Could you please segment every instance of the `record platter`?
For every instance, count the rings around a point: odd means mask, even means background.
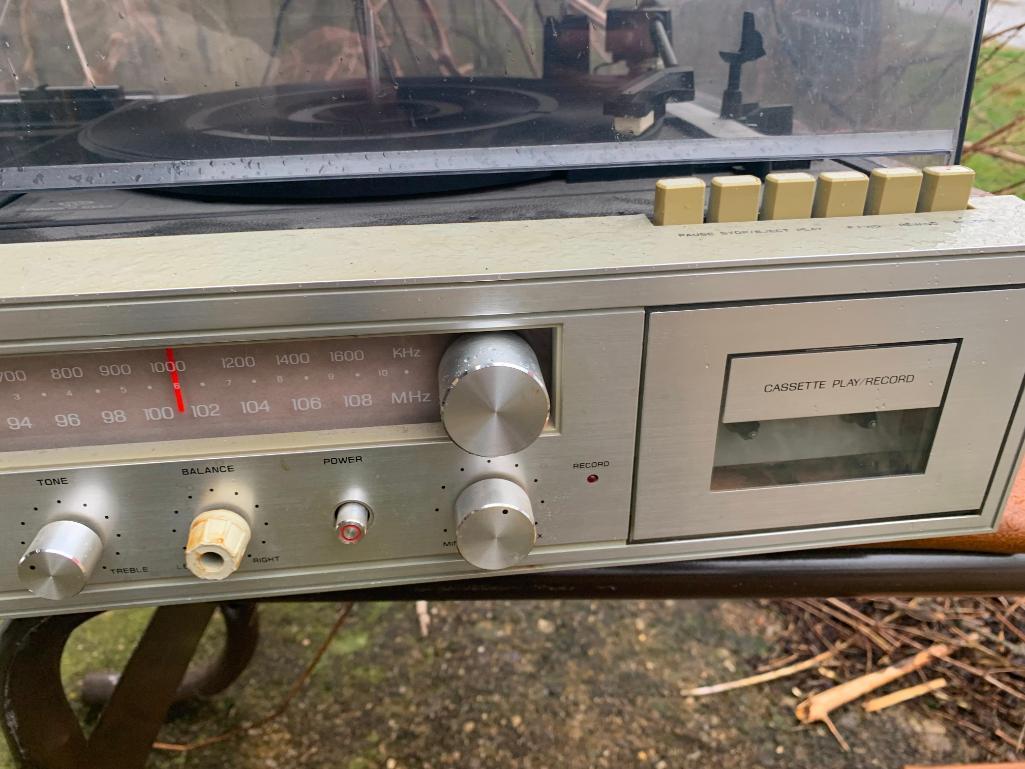
[[[605,121],[582,121],[583,108],[574,113],[570,96],[545,85],[507,79],[457,81],[431,80],[399,81],[388,94],[370,101],[364,82],[281,86],[234,91],[135,106],[94,121],[78,137],[83,148],[101,158],[121,161],[254,155],[254,145],[270,143],[287,152],[344,152],[379,151],[400,140],[413,150],[514,143],[536,131],[567,131],[585,141],[596,135],[611,140],[611,126]],[[144,138],[152,124],[161,124],[167,140],[154,156],[155,148]]]
[[[159,102],[136,102],[111,112],[83,127],[77,135],[77,150],[100,162],[135,162],[257,157],[270,145],[287,155],[332,155],[340,153],[385,152],[399,142],[406,152],[531,144],[540,136],[557,136],[572,143],[613,142],[626,139],[615,131],[612,120],[602,113],[602,93],[618,94],[617,82],[597,82],[585,97],[578,89],[547,81],[507,78],[413,78],[389,83],[387,90],[370,99],[365,80],[323,84],[296,84],[229,91]],[[503,180],[478,173],[471,178],[431,177],[414,182],[418,192],[493,185]],[[347,197],[372,194],[382,186],[365,180],[311,187],[318,195],[327,191]],[[646,132],[648,140],[701,133],[683,121],[662,120]],[[149,138],[152,126],[160,126],[162,141],[155,146]],[[235,187],[236,195],[252,195],[254,191]]]

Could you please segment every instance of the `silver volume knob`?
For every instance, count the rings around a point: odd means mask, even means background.
[[[504,332],[487,332],[458,337],[446,350],[439,367],[439,395],[442,422],[453,441],[466,451],[479,456],[494,457],[515,453],[529,446],[541,433],[548,418],[550,405],[548,393],[537,358],[529,344],[516,334]]]
[[[40,529],[19,562],[18,570],[20,582],[34,594],[50,600],[60,600],[76,596],[87,584],[102,555],[103,547],[102,540],[91,528],[75,521],[61,520],[47,524]]]
[[[463,558],[471,564],[481,569],[492,570],[507,568],[523,560],[530,552],[536,541],[535,524],[529,496],[518,484],[502,478],[489,478],[474,483],[465,489],[456,500],[455,506],[457,546]]]

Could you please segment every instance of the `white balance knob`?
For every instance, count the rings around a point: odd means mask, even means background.
[[[536,541],[535,523],[530,500],[525,490],[513,481],[500,478],[487,478],[472,484],[461,493],[455,502],[456,539],[459,552],[467,562],[481,569],[496,570],[513,566],[528,555]]]
[[[222,580],[234,573],[240,565],[251,537],[251,530],[247,520],[237,513],[226,509],[213,509],[199,514],[191,524],[186,549],[186,566],[198,578],[210,580]]]
[[[34,594],[50,600],[66,599],[78,594],[86,585],[102,556],[103,544],[98,534],[84,524],[69,520],[60,520],[46,524],[40,529],[19,562],[18,573],[21,583]]]
[[[442,422],[453,441],[466,451],[479,456],[494,457],[516,453],[529,446],[540,434],[548,420],[550,405],[549,397],[536,355],[528,343],[516,334],[507,332],[486,332],[461,336],[448,347],[439,365],[439,398]]]

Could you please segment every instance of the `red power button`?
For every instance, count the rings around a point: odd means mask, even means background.
[[[342,526],[339,530],[339,537],[344,542],[350,544],[358,542],[364,536],[365,530],[361,527],[354,523],[350,523]]]
[[[364,538],[370,523],[371,517],[370,508],[359,502],[349,501],[340,505],[335,511],[335,527],[339,541],[344,544],[356,544]]]

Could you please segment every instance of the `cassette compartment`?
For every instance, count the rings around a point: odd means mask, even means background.
[[[1025,322],[1025,298],[1020,290],[997,291],[655,311],[650,313],[632,538],[638,540],[685,538],[843,525],[980,510],[1025,377],[1025,352],[1013,330]],[[823,528],[823,545],[851,538]]]
[[[726,387],[717,435],[711,485],[714,490],[735,489],[924,473],[942,410],[944,396],[959,345],[956,340],[929,343],[731,356],[727,362]]]

